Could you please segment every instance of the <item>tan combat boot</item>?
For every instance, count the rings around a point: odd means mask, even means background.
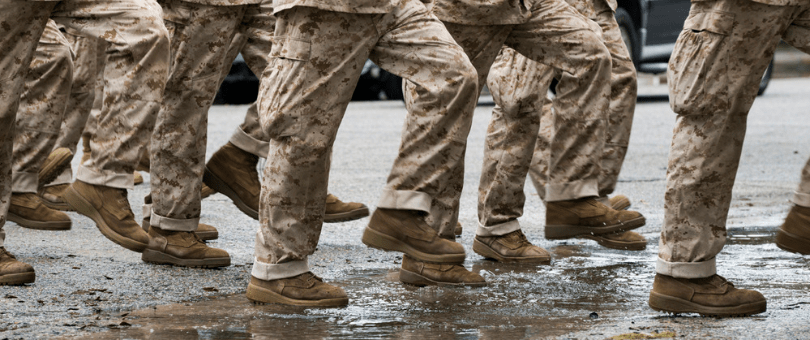
[[[150,239],[148,246],[142,253],[142,260],[146,262],[161,264],[170,264],[178,266],[204,268],[213,268],[229,266],[231,261],[228,253],[224,250],[210,247],[204,243],[192,232],[163,230],[152,226],[149,230]]]
[[[617,211],[599,202],[594,197],[588,197],[575,200],[548,202],[546,208],[546,218],[545,235],[547,239],[567,239],[589,234],[594,235],[611,234],[639,228],[645,224],[645,219],[640,213],[632,211]]]
[[[12,193],[8,213],[7,219],[25,228],[44,230],[70,230],[72,223],[70,219],[65,213],[51,209],[44,205],[40,197],[33,193]]]
[[[204,184],[230,198],[241,211],[254,219],[258,219],[258,207],[261,188],[257,169],[258,157],[235,146],[229,142],[213,154],[206,165],[203,180]]]
[[[91,156],[90,141],[88,136],[83,134],[82,139],[82,155],[81,162],[82,164],[89,160]]]
[[[315,307],[340,307],[348,305],[348,296],[342,288],[325,283],[321,279],[310,272],[308,272],[293,277],[266,281],[252,276],[247,288],[246,295],[247,298],[257,303],[273,303],[289,305]]]
[[[41,187],[50,183],[58,177],[70,163],[73,157],[73,153],[67,148],[57,148],[51,152],[42,165],[38,174],[38,185]]]
[[[649,300],[649,306],[655,310],[673,313],[698,313],[705,316],[745,316],[766,312],[766,300],[762,294],[753,290],[738,289],[724,278],[718,275],[705,278],[692,279],[678,278],[660,274],[656,274]]]
[[[0,286],[7,285],[19,285],[27,283],[33,283],[35,280],[35,272],[32,266],[28,264],[19,261],[3,247],[0,247]]]
[[[369,216],[369,210],[365,204],[353,202],[344,203],[335,196],[331,194],[328,194],[326,200],[326,205],[324,217],[324,223],[342,222],[355,220]]]
[[[465,258],[465,252],[463,246],[458,243],[439,237],[438,233],[425,222],[423,213],[416,211],[378,208],[372,216],[370,221],[363,234],[362,242],[370,247],[390,251],[402,252],[422,261],[440,263],[462,263]]]
[[[201,199],[204,199],[216,193],[216,191],[211,188],[204,183],[202,184],[201,193]]]
[[[101,233],[110,240],[132,251],[141,252],[145,249],[149,242],[149,237],[135,220],[128,201],[126,189],[122,189],[90,184],[77,180],[66,190],[64,197],[68,204],[75,208],[77,212],[92,219]]]
[[[590,239],[607,248],[623,250],[641,251],[646,249],[647,240],[640,234],[630,231],[611,234],[596,235],[590,234],[585,234],[578,237],[581,238]],[[617,195],[608,199],[609,205],[613,210],[627,210],[631,205],[630,199],[623,195]]]
[[[40,189],[38,194],[41,198],[41,202],[47,207],[55,210],[66,211],[74,211],[74,209],[65,201],[64,196],[65,191],[69,188],[69,184],[65,183],[66,184],[62,184],[51,186],[47,186]]]
[[[791,209],[786,218],[784,223],[780,226],[776,236],[776,243],[778,247],[784,250],[805,255],[810,255],[810,208],[796,205],[794,205]]]
[[[459,222],[458,221],[454,229],[454,235],[457,236],[461,236],[463,232],[463,228],[461,223]]]
[[[199,223],[197,228],[194,232],[201,240],[206,241],[210,240],[214,240],[218,238],[218,230],[214,227],[210,225]],[[141,225],[143,230],[148,233],[150,227],[151,215],[151,210],[150,205],[152,204],[151,193],[144,197],[144,207],[142,216],[143,216]]]
[[[134,171],[133,174],[133,184],[136,185],[141,184],[144,182],[144,178],[143,177],[138,171]]]
[[[473,247],[474,252],[486,258],[493,259],[499,262],[512,262],[531,263],[550,264],[551,260],[550,253],[540,247],[531,244],[521,230],[517,230],[507,234],[498,236],[475,236]]]
[[[486,286],[486,280],[478,274],[467,270],[466,268],[458,264],[436,263],[430,263],[417,260],[409,256],[403,256],[402,265],[400,271],[400,281],[409,284],[419,286],[435,285],[440,286],[466,286],[475,287]]]

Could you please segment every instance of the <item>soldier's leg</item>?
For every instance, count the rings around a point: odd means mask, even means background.
[[[801,181],[794,195],[793,201],[794,205],[777,234],[776,243],[780,248],[790,251],[806,255],[810,255],[810,159],[801,172]],[[783,36],[783,40],[800,50],[810,54],[810,11],[804,11],[799,17],[794,20]]]
[[[602,39],[610,54],[612,62],[610,85],[610,101],[607,120],[606,139],[601,161],[601,171],[598,177],[600,197],[605,197],[613,193],[623,164],[629,143],[637,96],[637,87],[636,70],[628,52],[613,12],[602,0],[593,0],[597,14],[595,20],[602,29]]]
[[[546,200],[547,204],[545,234],[548,239],[564,239],[587,235],[611,234],[644,226],[645,218],[636,212],[617,211],[597,201],[600,162],[605,141],[611,61],[609,53],[601,40],[598,25],[590,21],[562,0],[552,0],[535,4],[530,21],[516,26],[505,43],[526,57],[561,70],[554,106],[554,136],[551,142],[551,154],[549,160],[549,182],[546,186]]]
[[[268,140],[260,126],[256,102],[248,108],[244,121],[234,132],[229,142],[214,153],[206,165],[206,173],[203,183],[228,196],[244,213],[258,220],[258,210],[260,183],[256,169],[258,158],[266,158],[268,151]],[[227,75],[233,60],[240,51],[249,68],[257,75],[261,75],[268,63],[276,17],[272,16],[272,0],[267,0],[260,4],[248,6],[244,20],[238,32],[231,43],[221,79]],[[344,203],[333,195],[328,195],[324,217],[324,223],[355,220],[369,215],[368,209],[364,204],[352,202]]]
[[[432,228],[431,234],[420,234],[419,238],[439,237],[454,241],[461,190],[463,186],[465,150],[477,94],[476,75],[462,48],[455,43],[440,21],[430,13],[420,1],[406,0],[383,21],[383,34],[369,57],[382,68],[405,79],[405,104],[408,111],[398,156],[395,160],[384,192],[363,236],[364,243],[377,248],[406,252],[400,273],[400,281],[416,285],[439,284],[477,286],[486,285],[483,278],[457,264],[464,259],[463,247],[452,242],[437,242],[436,246],[399,249],[390,240],[408,238],[408,226],[415,224],[424,229]],[[402,242],[398,246],[411,247],[410,243]]]
[[[27,72],[38,42],[54,4],[45,2],[11,1],[0,2],[0,285],[32,283],[35,279],[35,273],[30,265],[20,262],[6,250],[4,242],[6,234],[3,229],[7,216],[12,188],[12,156],[16,114]]]
[[[81,165],[77,173],[77,179],[65,193],[66,201],[80,213],[93,219],[99,229],[106,237],[130,250],[141,252],[147,245],[149,237],[135,220],[128,201],[126,189],[133,187],[133,173],[141,149],[147,142],[152,130],[167,77],[169,62],[169,45],[168,34],[160,16],[160,9],[154,2],[147,0],[135,0],[124,3],[111,0],[78,0],[59,3],[51,17],[60,24],[79,31],[84,35],[104,40],[106,44],[104,74],[103,106],[95,125],[95,132],[90,142],[92,156]]]
[[[496,104],[487,131],[484,149],[484,160],[479,188],[478,214],[479,222],[472,250],[485,257],[505,262],[527,262],[550,263],[550,253],[528,242],[522,232],[518,219],[522,215],[525,198],[523,189],[529,164],[527,160],[531,159],[549,84],[553,78],[554,72],[553,68],[536,62],[522,56],[510,48],[503,48],[490,69],[487,84]]]
[[[272,48],[270,64],[263,74],[258,105],[262,127],[269,139],[269,150],[262,183],[260,219],[261,229],[257,232],[255,259],[246,295],[252,301],[319,306],[341,306],[349,302],[343,289],[322,282],[310,272],[306,259],[315,251],[320,234],[326,196],[332,144],[362,67],[377,39],[375,20],[385,15],[369,15],[332,12],[308,7],[294,7],[276,13],[275,41]],[[302,285],[297,281],[304,281],[308,288],[299,290],[296,295],[279,289],[287,284]],[[310,29],[299,29],[305,24]]]
[[[70,29],[64,34],[71,45],[74,56],[73,62],[74,66],[73,83],[60,129],[54,150],[49,158],[55,158],[59,151],[67,149],[74,156],[77,152],[77,145],[90,115],[93,105],[97,80],[97,68],[98,60],[96,51],[98,43],[96,39],[91,39],[81,35],[77,31]],[[50,208],[65,211],[74,210],[64,200],[64,192],[73,180],[73,170],[69,162],[51,183],[45,183],[39,194],[44,204]]]
[[[11,201],[8,213],[8,219],[23,227],[48,230],[66,230],[71,228],[71,222],[67,214],[45,207],[37,193],[40,168],[52,150],[57,138],[61,121],[71,89],[73,70],[72,56],[69,44],[53,21],[49,21],[40,39],[28,72],[16,119],[16,135],[14,141],[12,176],[13,180]],[[60,165],[64,166],[70,160],[62,158]]]
[[[208,247],[198,241],[194,246],[199,250],[191,253],[181,246],[186,234],[192,233],[198,228],[201,204],[200,192],[202,183],[207,135],[208,110],[213,102],[227,49],[244,14],[246,6],[211,6],[176,0],[163,2],[163,13],[171,38],[171,71],[153,135],[150,150],[151,197],[150,244],[141,257],[146,262],[163,263],[185,266],[219,267],[230,265],[230,257],[225,251]]]
[[[795,6],[770,6],[746,0],[718,0],[694,3],[677,43],[668,70],[671,106],[678,115],[669,157],[664,222],[661,234],[657,272],[650,298],[651,308],[672,312],[695,312],[712,315],[747,315],[766,311],[766,300],[758,292],[733,288],[721,277],[716,275],[715,259],[725,244],[726,231],[725,225],[746,128],[747,114],[755,98],[761,77],[772,57],[782,35],[799,12]],[[725,294],[712,296],[708,301],[703,294],[689,295],[688,291],[706,292],[721,289]],[[705,64],[711,58],[717,62]]]

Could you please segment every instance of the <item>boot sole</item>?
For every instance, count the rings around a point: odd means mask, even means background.
[[[406,243],[400,240],[378,232],[370,228],[366,227],[362,239],[363,243],[372,248],[388,251],[392,251],[404,253],[416,259],[424,262],[441,263],[464,263],[466,253],[452,254],[428,254],[415,249]]]
[[[400,281],[404,283],[421,287],[426,286],[458,287],[482,287],[487,285],[487,282],[463,283],[447,282],[443,282],[432,280],[424,276],[414,272],[408,271],[404,269],[400,269]]]
[[[581,235],[580,238],[588,239],[596,241],[600,245],[607,248],[614,249],[622,250],[641,251],[646,249],[647,242],[624,242],[606,239],[600,236],[596,235],[589,235]]]
[[[186,259],[180,258],[161,252],[150,249],[145,249],[142,254],[142,261],[157,264],[169,264],[177,266],[199,268],[214,268],[230,266],[231,261],[230,257],[211,258],[199,259]]]
[[[546,225],[545,230],[545,235],[546,239],[554,240],[557,239],[569,239],[584,235],[596,235],[609,234],[632,230],[644,226],[646,222],[645,218],[642,216],[637,218],[622,222],[618,224],[610,225],[606,226],[592,227],[577,225]]]
[[[631,202],[627,198],[619,200],[614,204],[611,204],[611,208],[615,210],[626,210],[631,207]]]
[[[20,285],[28,283],[34,283],[36,277],[34,272],[23,272],[25,273],[20,273],[0,275],[0,286],[11,285]]]
[[[473,251],[478,254],[486,258],[495,260],[499,262],[508,263],[527,263],[550,264],[552,259],[549,257],[506,257],[497,253],[494,249],[476,239],[475,238],[473,245]]]
[[[39,186],[41,187],[50,183],[57,178],[60,173],[69,165],[73,157],[73,153],[69,152],[63,153],[58,154],[56,158],[51,162],[42,165],[40,170],[38,174],[39,180]]]
[[[123,236],[117,233],[106,224],[98,210],[90,203],[70,186],[65,192],[65,201],[79,213],[89,218],[95,222],[97,228],[106,238],[123,247],[130,250],[141,253],[145,250],[148,244],[138,242]]]
[[[366,207],[361,208],[353,210],[347,212],[331,214],[325,214],[323,222],[326,223],[331,223],[351,221],[359,219],[366,217],[370,215],[369,209]]]
[[[194,232],[202,241],[214,240],[218,239],[218,232],[200,232],[196,231]]]
[[[251,208],[223,181],[206,167],[203,176],[203,182],[215,191],[223,194],[231,199],[238,209],[253,219],[258,220],[258,211]]]
[[[49,201],[48,201],[43,198],[42,201],[41,199],[42,204],[51,209],[61,211],[76,211],[69,204],[65,203],[53,203]]]
[[[672,313],[697,313],[703,316],[729,317],[734,316],[747,316],[762,313],[767,310],[767,301],[762,301],[735,306],[721,307],[713,307],[700,305],[689,301],[653,292],[651,292],[648,304],[653,310]]]
[[[7,218],[7,220],[15,223],[22,227],[30,229],[55,231],[60,230],[70,230],[72,225],[72,221],[39,221],[29,220],[22,217],[13,213],[9,212]]]
[[[348,297],[335,298],[315,300],[305,300],[289,298],[264,288],[249,284],[246,291],[246,297],[250,300],[257,304],[266,304],[268,303],[312,307],[342,307],[347,306],[349,301]]]
[[[776,245],[780,248],[786,251],[800,254],[805,255],[810,255],[810,239],[805,238],[800,236],[789,233],[781,229],[778,229],[776,237]]]

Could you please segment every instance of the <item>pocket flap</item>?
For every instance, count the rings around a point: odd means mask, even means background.
[[[718,34],[725,35],[731,34],[734,22],[734,16],[732,13],[716,11],[708,11],[704,12],[698,12],[686,19],[684,26],[685,29],[690,29],[696,31],[707,31]]]
[[[290,37],[273,37],[273,46],[271,50],[271,57],[283,58],[288,59],[304,61],[308,61],[310,57],[311,44],[307,41],[300,40]]]

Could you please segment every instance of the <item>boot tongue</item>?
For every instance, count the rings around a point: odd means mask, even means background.
[[[114,216],[120,220],[126,219],[130,217],[134,218],[134,214],[132,213],[130,205],[128,201],[127,193],[127,189],[117,189],[119,195],[118,200],[121,209],[114,209],[111,212]]]

